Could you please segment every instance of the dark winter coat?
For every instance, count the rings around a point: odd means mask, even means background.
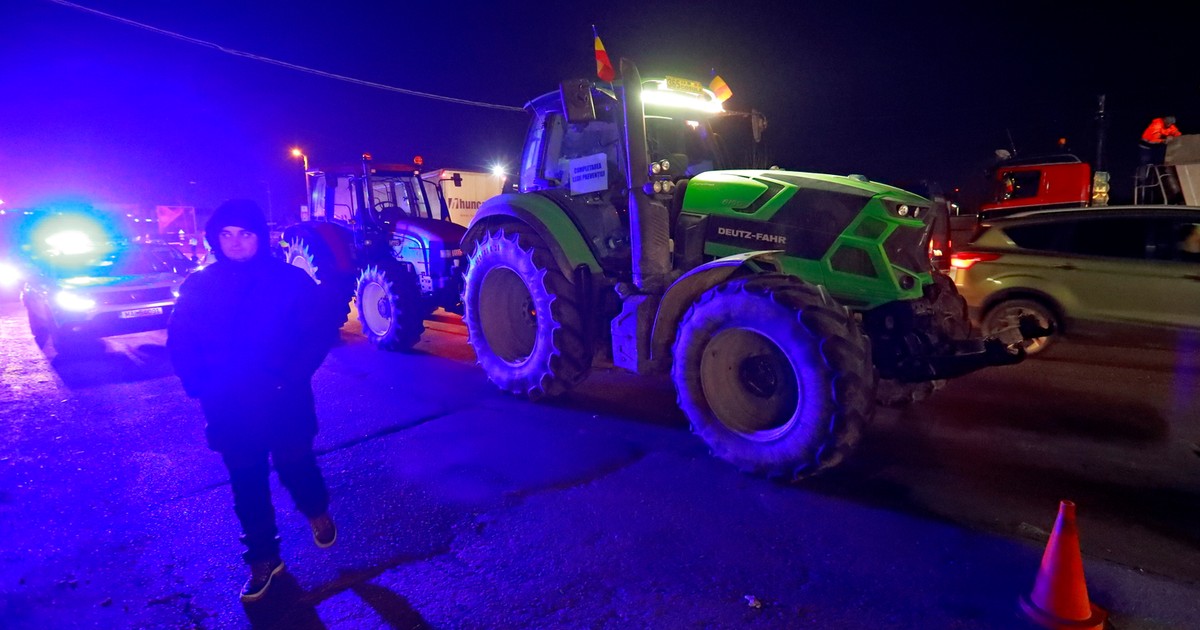
[[[311,440],[317,431],[311,377],[327,355],[335,334],[322,310],[314,307],[321,301],[316,283],[302,270],[265,254],[244,262],[221,260],[192,275],[184,282],[168,328],[168,353],[187,394],[200,400],[207,422],[206,435],[210,448],[221,452],[242,446],[279,445],[294,440]]]

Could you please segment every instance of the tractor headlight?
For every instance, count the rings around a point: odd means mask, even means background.
[[[650,167],[651,174],[654,176],[660,175],[662,171],[661,163],[657,162],[653,162]]]
[[[84,312],[93,309],[96,305],[95,300],[81,296],[66,290],[61,290],[55,296],[55,302],[64,310],[76,312]]]
[[[903,218],[914,219],[918,219],[926,215],[928,208],[908,204],[889,200],[884,200],[884,204],[890,214]]]

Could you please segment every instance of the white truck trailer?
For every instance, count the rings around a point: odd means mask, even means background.
[[[428,194],[435,199],[439,188],[445,200],[452,222],[464,226],[469,225],[482,203],[488,199],[501,193],[506,180],[504,176],[481,170],[442,168],[426,172],[421,174]]]

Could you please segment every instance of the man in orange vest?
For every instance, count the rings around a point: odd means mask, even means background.
[[[1170,139],[1181,135],[1180,131],[1175,124],[1175,116],[1166,116],[1153,119],[1142,135],[1139,144],[1139,150],[1140,164],[1162,164],[1165,157],[1166,144]]]

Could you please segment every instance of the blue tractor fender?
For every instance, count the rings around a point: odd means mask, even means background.
[[[716,286],[733,278],[758,273],[778,273],[783,271],[779,256],[782,250],[761,250],[742,253],[713,260],[690,270],[672,283],[661,298],[657,311],[651,338],[651,361],[665,367],[669,361],[679,322],[690,307],[703,293]]]

